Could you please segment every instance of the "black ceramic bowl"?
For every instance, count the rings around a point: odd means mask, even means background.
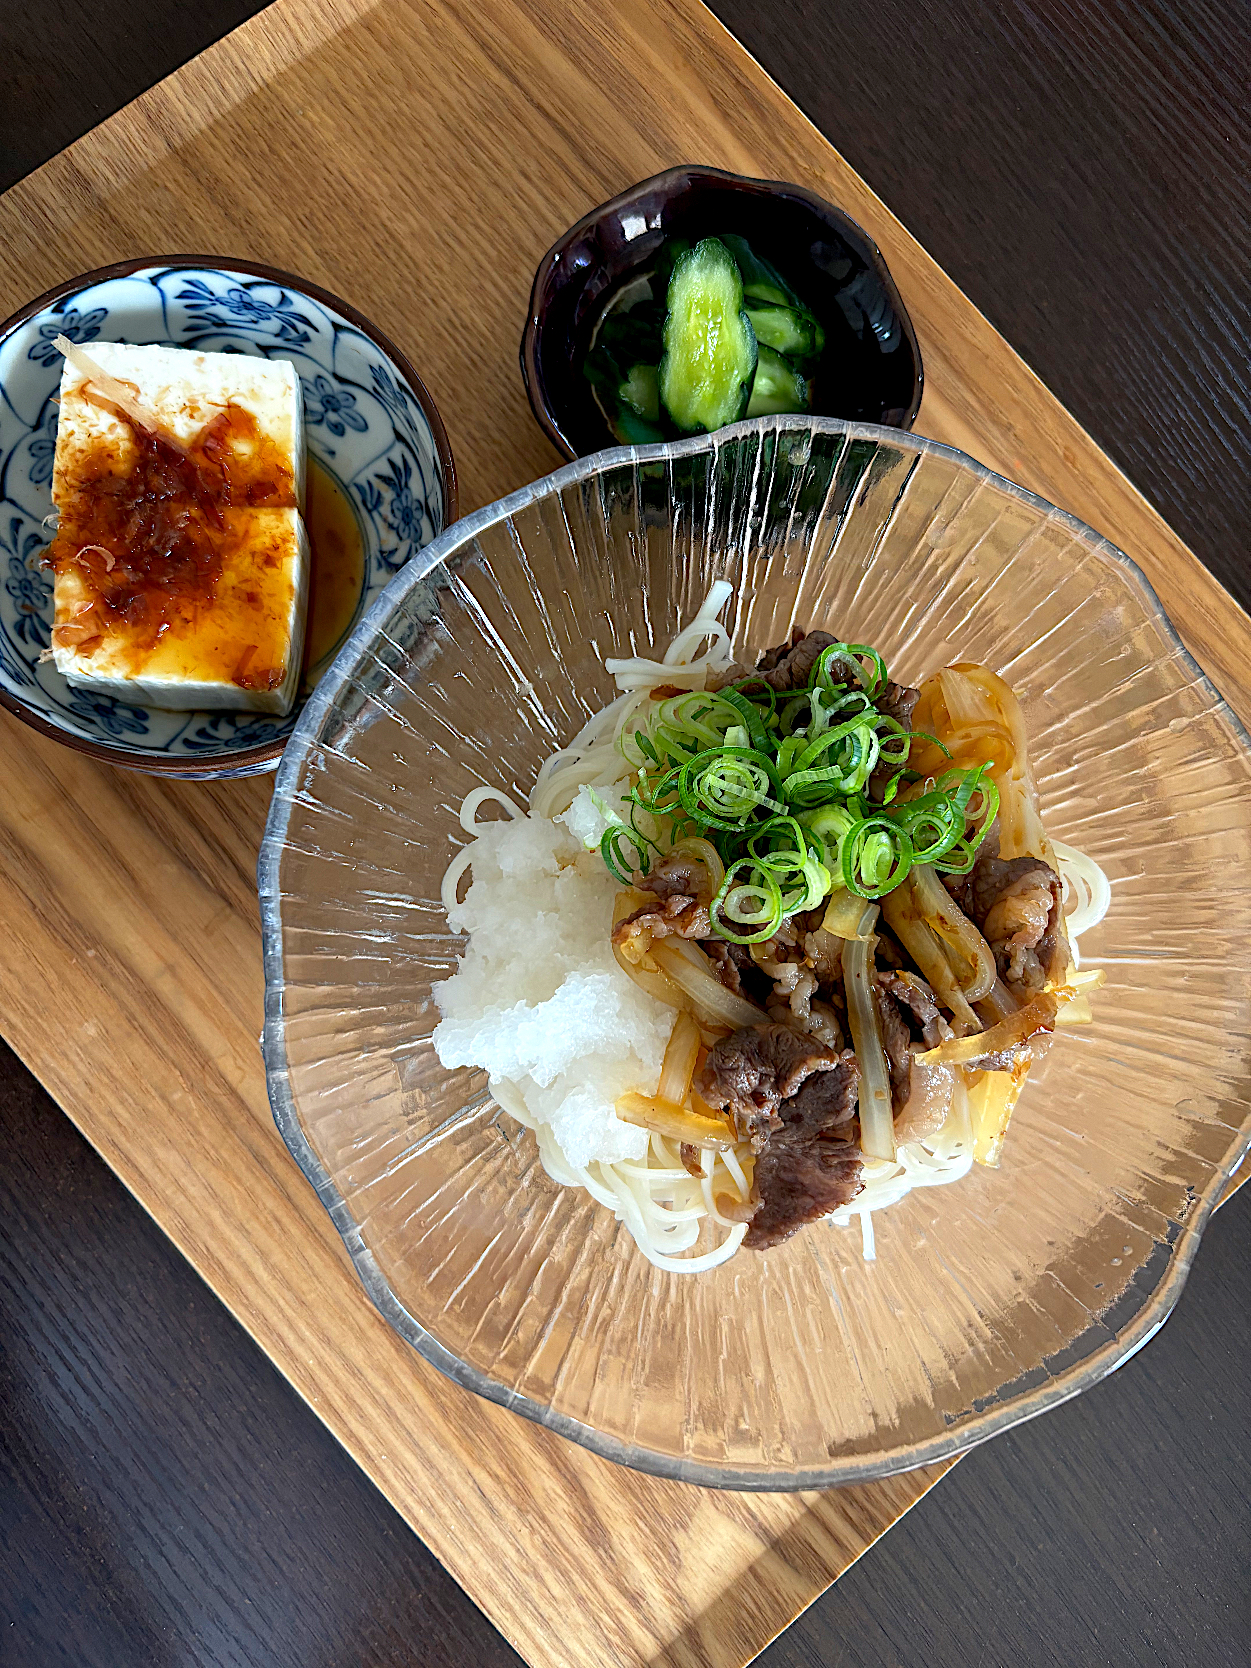
[[[799,185],[748,178],[716,169],[682,166],[642,181],[585,216],[553,245],[537,268],[521,350],[522,371],[534,415],[557,447],[571,459],[617,444],[582,372],[596,326],[621,286],[647,273],[666,238],[695,240],[723,232],[739,233],[779,269],[824,325],[827,343],[815,382],[817,414],[910,429],[920,405],[923,383],[922,361],[914,329],[880,252],[865,232],[848,215]]]

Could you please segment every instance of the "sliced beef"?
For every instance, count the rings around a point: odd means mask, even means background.
[[[875,954],[877,963],[893,970],[900,970],[908,967],[909,961],[901,946],[880,918],[874,930],[877,940]]]
[[[726,988],[763,1008],[767,1006],[772,990],[772,982],[756,965],[747,946],[737,944],[718,937],[700,941],[700,947],[713,963],[717,978]]]
[[[920,699],[920,690],[909,686],[902,686],[889,681],[885,689],[873,703],[879,712],[899,723],[904,730],[910,730],[915,709]]]
[[[744,682],[753,676],[753,670],[737,662],[732,662],[726,667],[707,673],[705,686],[708,691],[715,692],[736,684]]]
[[[750,1139],[759,1146],[775,1122],[779,1103],[793,1095],[811,1074],[830,1071],[839,1063],[840,1053],[786,1024],[773,1023],[742,1028],[713,1045],[697,1081],[698,1092],[710,1107],[732,1114],[738,1139]]]
[[[907,1102],[911,1088],[912,1055],[911,1048],[912,1038],[907,1022],[894,998],[883,986],[883,976],[879,975],[874,978],[874,993],[883,1047],[888,1067],[893,1111],[897,1114]]]
[[[722,939],[711,938],[701,942],[700,947],[712,963],[715,974],[719,982],[735,995],[743,995],[742,974],[744,968],[743,957],[750,963],[750,957],[744,946],[739,946]]]
[[[926,981],[915,974],[888,970],[874,973],[874,992],[891,1085],[893,1110],[897,1115],[908,1102],[912,1089],[913,1043],[918,1040],[931,1049],[953,1034],[941,1014],[933,993]]]
[[[663,902],[678,896],[709,898],[709,874],[704,865],[694,858],[676,852],[657,861],[645,876],[637,872],[633,878],[636,888],[650,893]]]
[[[804,934],[803,944],[806,955],[823,993],[830,994],[835,985],[841,985],[841,959],[843,940],[819,926],[814,930],[809,930]]]
[[[647,875],[636,873],[633,878],[636,889],[651,893],[655,901],[645,904],[613,927],[612,942],[619,947],[639,939],[647,941],[672,936],[701,939],[711,934],[709,877],[703,865],[696,860],[675,854],[658,861]]]
[[[780,1126],[771,1135],[756,1161],[752,1191],[758,1200],[743,1244],[751,1249],[765,1249],[783,1241],[801,1227],[849,1203],[862,1189],[862,1156],[851,1139],[860,1071],[854,1052],[848,1049],[830,1069],[808,1078],[796,1094],[779,1105]]]
[[[880,713],[898,722],[905,731],[910,730],[914,711],[920,697],[919,689],[888,682],[886,688],[877,698],[874,704]],[[887,763],[879,763],[870,777],[868,787],[869,798],[876,803],[883,803],[889,785],[903,767]]]
[[[765,652],[758,663],[757,671],[762,681],[779,693],[805,688],[811,679],[813,671],[823,651],[838,640],[824,631],[796,634],[790,645],[781,645]],[[857,677],[850,661],[848,665],[849,681]]]
[[[913,973],[891,971],[877,975],[879,986],[891,996],[901,1012],[906,1011],[911,1027],[928,1049],[934,1048],[952,1036],[951,1028],[941,1014],[932,989],[924,979]]]
[[[1006,860],[998,858],[998,830],[990,831],[969,874],[944,877],[948,891],[965,914],[979,927],[995,955],[999,976],[1018,998],[1042,989],[1048,979],[1061,975],[1066,954],[1062,909],[1063,885],[1059,876],[1041,859],[1029,856]]]

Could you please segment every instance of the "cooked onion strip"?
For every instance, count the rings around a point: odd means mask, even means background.
[[[944,953],[967,1002],[971,1004],[985,996],[993,986],[996,978],[996,965],[993,953],[983,935],[958,907],[932,868],[922,865],[915,868],[908,880],[913,910],[941,941]]]
[[[701,1043],[699,1027],[688,1013],[680,1012],[675,1020],[663,1060],[656,1095],[658,1100],[682,1107],[687,1103]]]
[[[1029,1057],[1018,1061],[1011,1071],[985,1071],[976,1073],[968,1094],[974,1139],[973,1155],[974,1162],[996,1169],[1011,1114],[1027,1077],[1031,1063]]]
[[[913,959],[941,1002],[950,1010],[954,1029],[960,1034],[978,1031],[982,1026],[958,982],[945,953],[943,943],[927,922],[921,919],[911,888],[911,878],[902,886],[882,900],[882,910],[888,924]]]
[[[732,1030],[765,1022],[767,1016],[753,1003],[729,990],[717,979],[707,956],[688,940],[661,940],[652,944],[649,954],[663,975],[689,997],[698,1016],[717,1024],[725,1024]]]
[[[977,1061],[1017,1050],[1041,1034],[1051,1032],[1055,1024],[1058,1004],[1055,997],[1047,993],[1041,993],[1006,1018],[979,1034],[944,1041],[935,1048],[916,1056],[921,1063],[955,1065],[978,1069]]]
[[[894,1161],[896,1152],[890,1084],[871,983],[870,934],[879,912],[876,905],[866,903],[858,929],[867,936],[845,939],[842,956],[848,1019],[861,1076],[859,1096],[862,1152],[868,1157]]]
[[[736,1138],[728,1123],[721,1119],[703,1117],[667,1100],[630,1092],[615,1102],[616,1113],[624,1121],[653,1131],[671,1140],[708,1149],[718,1149],[732,1147]]]

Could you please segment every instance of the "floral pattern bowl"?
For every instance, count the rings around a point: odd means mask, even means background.
[[[126,703],[70,687],[42,653],[50,644],[53,587],[39,560],[47,544],[61,359],[52,339],[62,333],[75,342],[119,341],[251,354],[292,361],[302,380],[308,453],[346,494],[365,544],[364,579],[353,619],[358,618],[395,572],[457,518],[454,464],[443,424],[419,376],[399,350],[355,310],[329,293],[274,269],[201,255],[135,259],[80,276],[35,299],[0,327],[0,703],[44,734],[114,764],[169,776],[211,780],[274,770],[299,709],[284,719],[255,713],[177,712]],[[329,663],[329,653],[306,673],[306,691]]]

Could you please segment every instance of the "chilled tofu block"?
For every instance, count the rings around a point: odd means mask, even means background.
[[[298,691],[307,609],[310,557],[303,517],[305,467],[302,406],[298,375],[288,362],[149,346],[92,343],[87,350],[66,349],[52,491],[59,527],[45,559],[55,574],[52,652],[58,669],[72,685],[124,701],[181,709],[219,708],[287,714]]]

